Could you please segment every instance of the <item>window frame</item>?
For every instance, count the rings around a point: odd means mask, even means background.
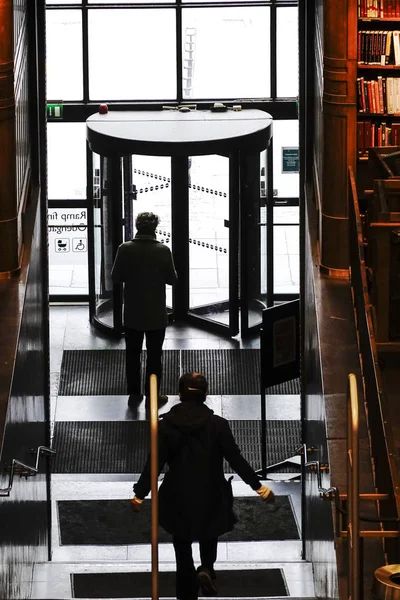
[[[218,7],[222,8],[256,6],[270,7],[270,36],[269,40],[270,72],[270,98],[241,99],[240,103],[243,109],[258,109],[269,113],[275,121],[284,120],[298,122],[298,98],[277,98],[277,9],[288,7],[299,7],[299,0],[258,0],[246,1],[240,0],[214,1],[201,1],[185,2],[178,0],[174,2],[151,2],[147,3],[133,2],[118,5],[110,2],[102,4],[89,4],[87,0],[83,0],[74,4],[46,4],[46,11],[61,10],[80,10],[82,14],[82,59],[83,97],[82,101],[62,101],[63,108],[62,118],[47,117],[47,123],[68,123],[85,122],[89,116],[98,110],[99,102],[89,100],[89,11],[98,10],[155,9],[159,8],[175,10],[176,26],[176,71],[177,89],[176,100],[172,101],[126,101],[104,100],[114,111],[151,110],[161,110],[163,106],[176,106],[182,104],[193,103],[201,110],[210,109],[215,101],[223,101],[228,104],[239,102],[228,99],[214,98],[200,100],[183,98],[182,39],[182,9],[209,8]],[[78,200],[49,198],[49,207],[70,207],[74,205],[87,208],[87,199]],[[299,197],[289,197],[273,196],[273,206],[299,206]],[[274,301],[290,300],[298,295],[288,294],[274,294]],[[47,104],[60,102],[58,98],[47,98]],[[71,293],[64,300],[71,301],[75,298]],[[58,296],[49,300],[60,300]]]

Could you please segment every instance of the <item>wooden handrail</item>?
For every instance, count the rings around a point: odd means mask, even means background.
[[[158,600],[158,508],[158,415],[158,393],[157,376],[153,374],[150,377],[150,418],[151,440],[151,495],[152,503],[151,518],[152,530],[151,537],[152,591],[152,600]]]
[[[354,600],[360,600],[360,531],[359,508],[359,410],[357,384],[356,376],[352,373],[348,376],[347,399],[347,471],[348,517],[347,522],[348,542],[349,546],[348,551],[348,580],[349,584],[348,597]]]

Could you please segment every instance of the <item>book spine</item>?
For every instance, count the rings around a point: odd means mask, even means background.
[[[366,113],[370,113],[370,106],[368,88],[369,90],[368,81],[364,81],[364,89],[365,99]]]
[[[383,145],[382,142],[382,127],[380,123],[376,128],[376,144],[379,148],[380,147]]]
[[[371,82],[370,80],[366,82],[367,84],[367,91],[368,103],[369,113],[373,113],[373,106],[372,95]]]
[[[365,124],[365,135],[364,137],[365,141],[364,152],[368,152],[368,148],[372,147],[372,122],[370,121],[366,121]]]
[[[384,113],[384,109],[383,90],[383,80],[382,76],[378,76],[377,81],[378,94],[379,102],[378,104],[379,108],[379,113],[382,114]]]
[[[385,64],[388,65],[390,64],[390,60],[392,49],[392,32],[388,30],[387,34],[386,43],[385,60]]]
[[[361,78],[357,78],[357,96],[358,108],[358,112],[364,113],[362,98],[362,85]]]
[[[393,31],[393,37],[394,57],[394,62],[395,66],[400,65],[400,46],[399,35],[399,31]]]
[[[361,121],[362,122],[357,122],[357,146],[358,156],[362,157],[365,153],[365,122]]]
[[[384,32],[381,32],[380,40],[379,55],[379,64],[382,66],[386,65],[385,64],[385,54],[386,42],[387,32],[383,31]]]
[[[386,78],[384,76],[382,79],[383,98],[383,113],[386,114],[388,113],[387,98],[387,97]]]
[[[374,104],[375,110],[373,111],[377,114],[381,113],[380,112],[380,105],[379,90],[378,81],[376,80],[374,80],[373,84],[374,100]]]
[[[386,126],[386,144],[387,146],[391,146],[392,144],[392,130],[391,126]]]
[[[387,108],[387,113],[389,114],[393,114],[394,112],[393,99],[393,77],[387,77],[386,80],[386,86]]]

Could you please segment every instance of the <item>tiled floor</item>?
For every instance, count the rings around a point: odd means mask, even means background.
[[[132,485],[139,475],[58,474],[52,476],[52,562],[35,566],[32,599],[71,598],[71,573],[93,572],[150,571],[150,545],[118,546],[61,546],[60,541],[57,510],[57,500],[120,499],[132,497]],[[57,392],[63,349],[115,349],[124,348],[124,340],[110,340],[93,329],[88,322],[88,306],[53,306],[51,310],[51,358],[50,365],[52,378],[51,421],[85,421],[146,419],[143,402],[135,412],[127,406],[127,396],[58,397]],[[301,540],[265,542],[231,542],[219,543],[217,569],[238,569],[283,568],[289,595],[299,597],[312,597],[314,593],[311,564],[301,561]],[[165,347],[170,349],[193,348],[258,348],[257,336],[245,342],[239,339],[222,339],[215,335],[191,327],[174,325],[167,328]],[[219,395],[209,397],[206,402],[215,412],[229,419],[260,419],[260,398],[256,396],[231,396]],[[300,419],[299,396],[267,396],[267,419]],[[297,483],[283,480],[290,475],[275,474],[267,484],[278,494],[289,495],[298,527],[301,523],[301,485]],[[160,544],[159,553],[160,571],[173,570],[175,565],[172,544]],[[233,482],[234,494],[240,496],[253,495],[253,491],[236,476]],[[160,414],[179,401],[178,396],[171,396],[167,404],[160,410]],[[194,555],[198,561],[198,549],[195,544]]]

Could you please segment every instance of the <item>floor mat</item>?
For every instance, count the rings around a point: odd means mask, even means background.
[[[151,573],[132,572],[130,573],[96,573],[72,574],[73,598],[152,598],[151,579]],[[219,596],[227,598],[242,597],[280,597],[289,595],[287,589],[281,569],[266,569],[262,570],[251,570],[217,571],[217,578],[216,582]],[[175,585],[175,572],[159,572],[159,597],[176,598]]]
[[[264,390],[267,395],[275,395],[279,394],[284,395],[296,395],[300,394],[300,378],[296,378],[291,380],[278,384],[269,387]]]
[[[53,473],[141,473],[149,452],[150,436],[150,426],[148,421],[61,421],[55,423],[53,444],[56,454],[51,463]],[[274,464],[294,455],[301,444],[301,422],[297,420],[267,420],[266,424],[267,436],[267,465]],[[260,448],[261,422],[252,420],[230,420],[229,422],[234,436],[244,456],[256,471],[261,468]],[[299,470],[295,467],[280,468],[280,472],[295,472]],[[232,472],[228,464],[225,464],[225,473]]]
[[[163,350],[163,367],[162,392],[166,394],[176,394],[179,376],[188,371],[196,371],[204,373],[209,382],[209,394],[214,395],[251,395],[260,393],[260,351],[256,349],[206,349],[202,350]],[[123,395],[127,393],[125,378],[125,350],[64,350],[60,375],[59,396],[109,395]],[[268,393],[275,394],[299,393],[298,379],[296,385],[286,381],[290,386],[283,384],[268,389]],[[144,389],[144,378],[146,353],[144,349],[141,356],[142,366],[142,389]]]
[[[61,545],[126,545],[151,543],[151,500],[144,500],[140,513],[133,513],[129,500],[69,500],[57,502]],[[219,538],[221,542],[284,540],[300,539],[289,496],[277,496],[274,503],[266,504],[255,493],[255,496],[234,498],[234,511],[239,521],[232,530]],[[159,527],[159,543],[172,542],[172,536]]]

